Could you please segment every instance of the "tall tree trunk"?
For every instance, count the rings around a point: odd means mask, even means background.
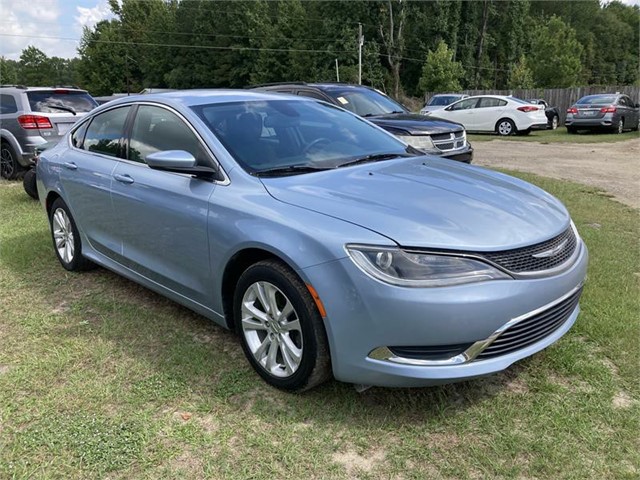
[[[480,88],[479,82],[480,82],[481,59],[483,51],[484,40],[486,33],[489,14],[489,8],[492,0],[484,0],[483,5],[483,10],[482,27],[479,39],[476,62],[476,69],[475,88],[478,89]]]
[[[393,81],[393,94],[396,99],[399,97],[401,88],[400,77],[400,71],[404,49],[404,38],[403,34],[406,18],[406,3],[402,0],[393,1],[387,0],[388,18],[388,30],[386,33],[381,21],[379,28],[382,39],[387,52],[386,55],[388,63],[392,73]],[[394,14],[393,3],[397,3],[398,8]]]

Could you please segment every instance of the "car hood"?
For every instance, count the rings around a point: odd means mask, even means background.
[[[403,132],[414,135],[426,134],[430,135],[463,130],[465,128],[460,124],[446,120],[428,117],[417,114],[403,113],[401,114],[390,114],[368,117],[366,119],[381,127],[394,133],[399,132]]]
[[[432,157],[426,156],[380,162],[294,176],[261,179],[269,193],[280,201],[347,221],[379,233],[406,247],[424,247],[461,250],[486,251],[510,249],[541,242],[561,233],[569,225],[570,219],[567,211],[559,201],[539,188],[514,178],[484,169]]]

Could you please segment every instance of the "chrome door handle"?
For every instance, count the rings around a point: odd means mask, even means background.
[[[78,168],[76,164],[72,162],[64,162],[64,164],[62,165],[66,166],[64,167],[70,170],[77,170],[77,168]]]
[[[127,184],[132,184],[134,183],[134,179],[128,175],[126,175],[114,174],[114,179],[122,183]]]

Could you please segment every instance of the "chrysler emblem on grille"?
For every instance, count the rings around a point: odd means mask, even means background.
[[[556,255],[561,251],[562,251],[568,242],[568,239],[566,239],[563,241],[558,245],[557,246],[545,251],[535,254],[532,255],[532,257],[537,258],[546,258],[551,257]]]

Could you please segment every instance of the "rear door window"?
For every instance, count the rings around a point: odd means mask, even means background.
[[[86,92],[69,90],[35,90],[26,92],[32,112],[47,113],[67,113],[72,114],[72,111],[78,113],[85,113],[90,111],[97,106],[97,102]]]
[[[481,97],[477,108],[499,107],[504,106],[508,103],[505,101],[497,98],[487,97]]]
[[[130,110],[130,106],[126,106],[109,110],[94,117],[86,132],[82,148],[87,151],[94,152],[116,157],[120,156],[120,144],[123,137],[126,120]]]

